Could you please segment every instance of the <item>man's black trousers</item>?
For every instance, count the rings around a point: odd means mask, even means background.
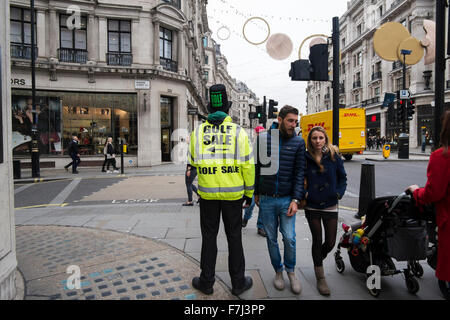
[[[219,229],[221,212],[227,238],[229,255],[228,260],[229,272],[233,288],[239,289],[243,287],[245,283],[245,261],[242,243],[242,199],[233,201],[200,199],[200,219],[202,238],[202,245],[200,266],[201,270],[200,281],[202,285],[209,288],[213,286],[215,279],[215,270],[217,254],[217,236]]]

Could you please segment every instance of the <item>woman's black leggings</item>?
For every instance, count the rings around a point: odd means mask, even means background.
[[[312,236],[312,252],[313,262],[315,267],[319,267],[323,265],[323,261],[331,250],[333,249],[336,241],[337,231],[337,212],[327,212],[311,210],[305,210],[305,215],[309,224]],[[322,242],[322,227],[321,223],[322,221],[325,231],[325,240],[326,241]]]

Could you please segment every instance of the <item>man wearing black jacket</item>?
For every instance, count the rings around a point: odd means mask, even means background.
[[[72,137],[72,141],[69,143],[68,152],[69,154],[72,159],[72,162],[71,162],[64,167],[68,172],[68,167],[72,165],[72,173],[74,174],[78,174],[77,167],[81,161],[80,158],[78,142],[79,140],[77,135],[73,133]]]
[[[295,221],[295,216],[300,202],[305,196],[304,184],[305,164],[305,143],[302,137],[296,135],[294,130],[298,122],[298,110],[290,106],[284,106],[280,111],[277,118],[278,122],[274,122],[270,129],[258,137],[255,188],[255,203],[259,206],[263,221],[264,229],[267,235],[267,244],[272,265],[276,273],[274,283],[276,289],[283,290],[285,285],[283,277],[283,270],[286,269],[292,291],[298,295],[301,291],[300,282],[295,274],[296,254]],[[278,244],[278,227],[282,235],[284,244],[284,266]]]

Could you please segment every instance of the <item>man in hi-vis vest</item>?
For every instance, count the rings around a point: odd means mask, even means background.
[[[188,158],[191,165],[197,167],[198,177],[198,191],[200,198],[200,219],[202,239],[201,259],[200,263],[201,272],[200,277],[195,277],[192,281],[193,287],[206,294],[212,294],[215,280],[215,269],[217,253],[217,236],[219,229],[221,212],[227,238],[229,251],[229,272],[232,284],[232,291],[233,295],[239,295],[252,286],[252,277],[245,277],[245,261],[242,243],[242,208],[245,201],[245,208],[251,204],[254,188],[255,171],[252,150],[245,130],[238,125],[233,123],[231,117],[227,114],[232,102],[228,101],[225,86],[221,84],[217,84],[210,87],[210,102],[208,106],[209,115],[206,122],[202,124],[191,133]]]

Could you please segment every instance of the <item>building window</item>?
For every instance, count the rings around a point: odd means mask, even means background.
[[[179,9],[181,9],[181,0],[163,0],[163,1],[172,5]]]
[[[202,39],[203,45],[203,47],[208,47],[208,37],[204,36]]]
[[[23,8],[11,7],[10,12],[10,30],[11,52],[11,57],[14,58],[31,59],[31,11]],[[36,24],[36,20],[35,18],[34,39],[34,45],[36,46],[37,41]],[[37,58],[37,50],[35,50],[35,55]]]
[[[359,24],[357,27],[357,36],[361,36],[362,30],[362,24]]]
[[[383,15],[383,6],[381,5],[378,9],[379,15],[379,17],[380,19]]]
[[[346,39],[344,38],[346,37],[342,38],[342,48],[344,48],[346,44]]]
[[[207,65],[208,65],[209,61],[209,56],[207,55],[205,55],[204,60],[204,64]]]
[[[160,62],[164,69],[169,71],[176,72],[178,67],[177,61],[172,60],[173,42],[173,31],[162,27],[160,27],[159,42],[160,58]]]
[[[108,19],[108,53],[107,55],[108,65],[120,65],[127,66],[131,65],[132,61],[131,48],[131,21],[127,20],[120,20]]]
[[[86,17],[81,17],[80,28],[73,28],[71,31],[67,26],[67,19],[71,16],[62,14],[60,16],[60,39],[59,60],[63,62],[68,62],[85,63],[87,59],[87,46]]]
[[[358,56],[358,65],[362,65],[362,52],[361,51],[357,54]]]
[[[380,95],[380,87],[375,87],[374,90],[374,97],[376,97]]]

